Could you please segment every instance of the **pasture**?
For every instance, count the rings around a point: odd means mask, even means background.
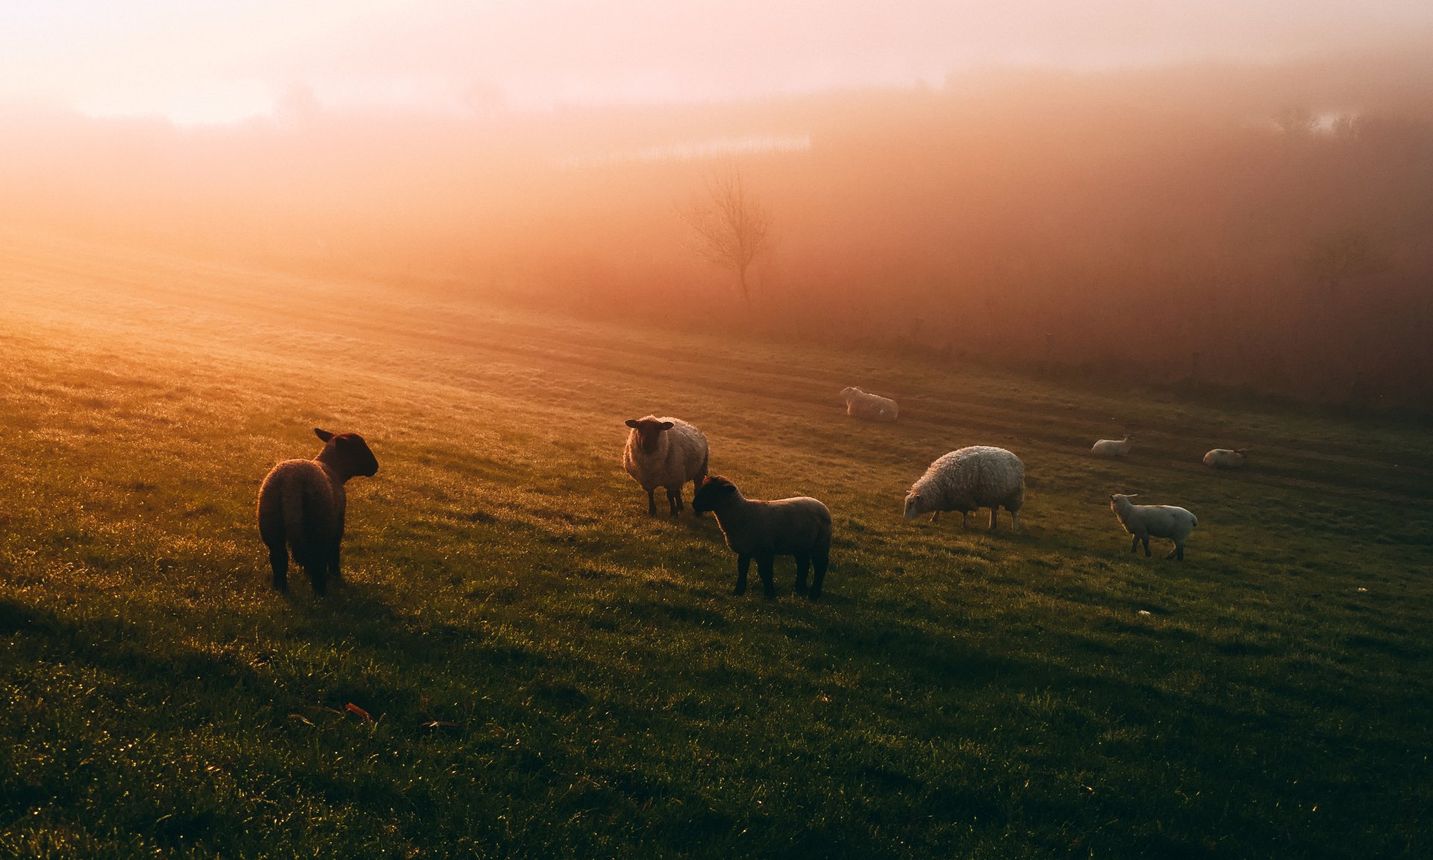
[[[1433,763],[1433,440],[1424,427],[1356,422],[1290,411],[1221,409],[1133,391],[1088,391],[964,364],[750,338],[735,330],[685,334],[573,319],[394,285],[5,234],[0,242],[0,855],[15,856],[1034,856],[1427,856],[1433,852]],[[777,600],[731,596],[735,565],[712,519],[647,517],[645,496],[619,467],[625,420],[651,412],[685,417],[709,436],[712,468],[758,499],[811,494],[831,507],[836,533],[822,602],[795,598],[791,559],[777,560]],[[317,453],[312,426],[364,434],[381,463],[376,477],[350,482],[345,590],[319,602],[296,573],[287,599],[272,593],[252,509],[259,482],[274,461]],[[1025,460],[1028,490],[1020,533],[900,520],[903,492],[938,454],[975,443],[1007,446]],[[1190,508],[1200,517],[1183,563],[1133,556],[1106,499],[1119,491]],[[837,393],[847,384],[900,399],[899,424],[847,420]],[[1250,470],[1216,474],[1198,461],[1211,446],[1253,448]],[[1130,430],[1136,447],[1123,462],[1090,459],[1089,443]]]

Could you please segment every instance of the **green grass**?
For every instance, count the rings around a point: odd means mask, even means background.
[[[1428,856],[1432,851],[1433,440],[1419,428],[1215,409],[1125,392],[1087,393],[965,366],[942,367],[847,351],[751,342],[732,332],[682,336],[407,295],[391,288],[0,236],[0,856],[457,856]],[[778,563],[778,599],[729,596],[735,565],[711,520],[647,518],[643,493],[619,468],[624,419],[652,411],[683,416],[706,430],[714,467],[755,497],[813,494],[831,506],[837,533],[823,602],[795,599],[791,561]],[[377,477],[350,484],[347,590],[317,602],[299,575],[288,599],[273,594],[251,510],[259,481],[274,460],[315,453],[312,425],[364,433],[382,463]],[[972,443],[1006,445],[1026,460],[1029,487],[1022,534],[900,521],[903,491],[936,455]],[[1104,500],[1121,489],[1193,509],[1200,518],[1184,563],[1135,557]],[[891,427],[847,421],[834,394],[847,383],[903,397],[903,421]],[[1254,447],[1252,470],[1218,475],[1197,462],[1214,445]],[[1118,464],[1086,457],[1090,440],[1133,428],[1136,453]]]

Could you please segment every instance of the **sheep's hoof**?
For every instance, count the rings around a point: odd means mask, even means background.
[[[735,596],[739,596],[743,595],[746,591],[746,586],[736,586],[731,593]]]
[[[821,592],[818,590],[811,590],[807,595],[809,601],[813,602],[817,602],[821,596]]]
[[[797,583],[794,589],[795,593],[799,595],[804,595],[808,594],[808,589],[806,585]]]

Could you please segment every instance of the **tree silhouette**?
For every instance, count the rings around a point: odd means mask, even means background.
[[[751,301],[748,275],[751,265],[767,250],[770,238],[770,218],[764,206],[748,192],[744,178],[739,168],[713,177],[707,182],[707,196],[692,206],[686,214],[686,219],[698,238],[698,254],[708,261],[735,274],[744,300],[749,307]]]

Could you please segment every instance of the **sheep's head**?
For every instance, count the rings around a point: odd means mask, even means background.
[[[912,490],[905,499],[903,519],[908,520],[913,519],[932,510],[930,501],[918,491]]]
[[[839,393],[843,400],[849,401],[853,396],[864,393],[859,388],[853,387],[846,387]]]
[[[735,498],[739,498],[740,494],[735,485],[728,479],[719,475],[712,475],[707,477],[698,489],[692,500],[691,504],[693,512],[707,512],[715,510],[729,500]]]
[[[639,447],[646,452],[655,452],[659,446],[661,434],[675,426],[669,421],[661,421],[652,415],[641,419],[630,419],[625,422],[628,427],[633,429],[639,436]]]
[[[1111,510],[1118,512],[1120,504],[1131,505],[1129,499],[1133,498],[1138,494],[1111,494],[1109,505]]]
[[[320,428],[314,428],[315,435],[326,444],[318,459],[342,474],[350,476],[360,475],[370,477],[377,473],[378,465],[376,458],[362,437],[353,433],[345,433],[335,434]]]

